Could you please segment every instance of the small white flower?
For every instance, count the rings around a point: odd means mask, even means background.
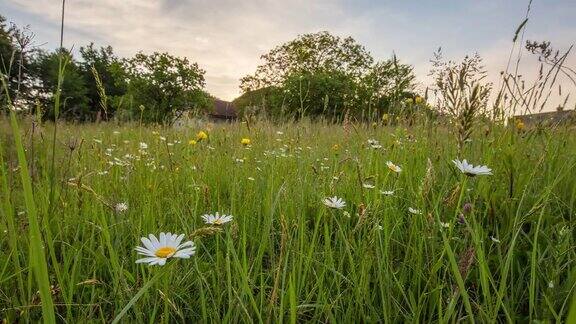
[[[370,189],[376,188],[375,187],[375,186],[371,184],[367,183],[364,183],[363,186],[363,188]]]
[[[553,289],[554,288],[554,284],[553,281],[549,281],[548,284],[548,288]]]
[[[255,178],[251,177],[246,178],[251,181],[255,181]]]
[[[466,159],[462,161],[456,159],[452,161],[459,170],[466,175],[472,177],[478,175],[492,175],[492,170],[486,166],[484,165],[473,166],[473,165],[468,163]]]
[[[204,220],[206,224],[215,225],[222,225],[229,222],[233,220],[233,216],[231,215],[224,215],[226,214],[220,215],[217,211],[214,215],[212,214],[206,214],[200,217]]]
[[[386,164],[389,169],[394,172],[399,173],[402,171],[401,167],[397,165],[396,165],[390,161],[387,161]]]
[[[162,141],[166,141],[166,137],[161,136],[158,138]]]
[[[382,190],[379,192],[383,195],[390,196],[394,195],[395,191],[393,190]]]
[[[282,135],[285,134],[281,131],[277,131],[276,134],[278,135]]]
[[[368,139],[368,143],[371,148],[376,149],[382,148],[382,144],[381,146],[380,144],[377,140],[373,139]]]
[[[122,203],[117,203],[114,207],[114,208],[117,213],[121,213],[127,211],[128,209],[128,204],[125,202],[120,202]]]
[[[422,213],[423,212],[417,209],[415,209],[411,207],[409,207],[408,210],[411,213],[417,215],[421,215]]]
[[[235,161],[237,163],[244,163],[244,159],[236,158]]]
[[[184,237],[184,233],[179,235],[170,233],[171,232],[165,233],[161,232],[158,239],[155,235],[151,234],[147,238],[142,236],[141,241],[143,245],[136,247],[136,251],[141,255],[146,257],[136,260],[136,263],[148,263],[148,265],[158,265],[162,266],[166,263],[167,259],[172,257],[177,258],[182,258],[186,259],[195,254],[195,244],[191,241],[187,241],[181,244]]]
[[[141,142],[139,144],[140,149],[143,150],[147,149],[148,147],[147,143]]]
[[[448,228],[450,227],[450,223],[446,222],[440,222],[440,226],[444,228]]]
[[[500,240],[497,238],[493,236],[490,236],[490,238],[493,242],[498,243],[500,243]]]
[[[342,199],[335,196],[333,197],[328,197],[324,199],[323,200],[323,204],[330,208],[339,209],[346,207],[346,202]]]

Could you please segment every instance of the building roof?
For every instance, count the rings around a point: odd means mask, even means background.
[[[549,123],[570,122],[575,120],[576,114],[574,110],[565,110],[561,111],[543,112],[537,113],[524,115],[520,115],[513,117],[520,120],[521,120],[525,123],[537,124],[540,123]]]
[[[211,117],[228,118],[236,118],[237,116],[237,110],[233,103],[226,101],[218,99],[214,99],[214,105],[213,109],[210,113]]]

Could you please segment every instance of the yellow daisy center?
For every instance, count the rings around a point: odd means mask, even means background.
[[[220,218],[218,218],[214,220],[213,223],[213,224],[217,225],[221,225],[222,223],[222,219]]]
[[[155,254],[157,257],[164,258],[168,258],[172,256],[176,251],[177,250],[173,247],[167,246],[166,247],[162,247],[157,250],[156,250]]]
[[[388,166],[390,170],[395,171],[393,172],[398,172],[398,167],[395,165],[392,164]]]

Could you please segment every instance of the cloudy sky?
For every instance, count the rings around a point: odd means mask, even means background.
[[[448,58],[458,59],[467,54],[478,52],[483,58],[494,79],[506,66],[515,30],[526,14],[528,0],[486,0],[476,1],[454,0],[407,1],[381,0],[92,0],[67,0],[64,46],[78,48],[92,41],[99,45],[112,45],[119,56],[130,56],[141,50],[146,53],[164,51],[196,61],[206,72],[207,90],[221,99],[232,99],[239,95],[239,78],[254,71],[259,62],[259,57],[273,47],[304,33],[327,30],[341,36],[351,36],[366,47],[376,59],[387,59],[394,53],[404,62],[413,65],[421,88],[429,83],[428,73],[433,52],[440,46]],[[550,40],[555,48],[566,49],[576,41],[576,0],[534,0],[524,38],[531,40]],[[20,26],[29,25],[36,35],[36,43],[53,49],[58,45],[61,0],[1,0],[0,14]],[[526,54],[523,67],[528,75],[535,72],[533,58]],[[574,55],[570,59],[571,66],[576,66]]]

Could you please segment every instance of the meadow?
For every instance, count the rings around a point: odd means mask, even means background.
[[[88,322],[162,323],[175,322],[298,322],[311,321],[341,323],[382,322],[569,322],[576,319],[575,283],[576,139],[574,128],[515,127],[480,121],[460,152],[450,128],[429,122],[395,125],[359,123],[332,124],[304,121],[280,124],[258,121],[253,123],[207,124],[198,127],[174,128],[108,123],[82,125],[61,123],[54,133],[54,125],[12,120],[4,116],[0,124],[0,232],[0,317],[8,323],[44,320],[69,323]],[[190,258],[166,258],[164,266],[136,262],[142,237],[163,232],[182,234],[196,246]],[[467,176],[454,165],[453,159],[467,159],[471,164],[490,167],[492,175]],[[234,216],[230,222],[207,224],[201,215],[217,213]],[[324,198],[336,196],[346,204],[329,207]]]

